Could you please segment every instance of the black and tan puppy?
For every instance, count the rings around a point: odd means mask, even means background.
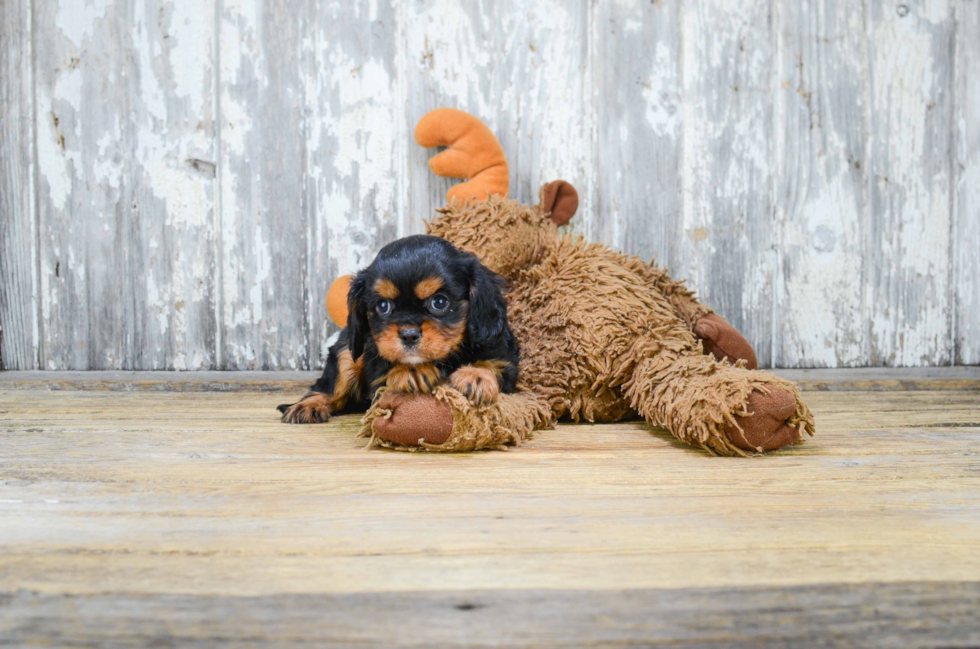
[[[518,372],[519,348],[507,320],[506,304],[501,291],[502,280],[482,265],[475,256],[459,250],[442,238],[425,235],[405,237],[384,247],[369,267],[359,272],[351,284],[348,299],[348,321],[335,344],[331,347],[325,370],[310,392],[299,403],[279,405],[284,423],[317,423],[327,421],[332,414],[367,410],[379,385],[401,392],[428,393],[445,380],[477,406],[492,402],[499,392],[514,392]]]

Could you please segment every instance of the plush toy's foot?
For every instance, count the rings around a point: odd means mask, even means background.
[[[665,427],[680,440],[720,455],[745,455],[776,449],[791,443],[799,443],[803,435],[813,435],[814,420],[798,389],[792,382],[761,371],[754,371],[700,354],[676,356],[660,354],[643,360],[634,371],[631,381],[624,385],[633,407],[651,424]]]
[[[463,395],[446,385],[439,385],[433,394],[407,394],[380,389],[376,400],[362,420],[361,436],[371,438],[370,446],[382,446],[399,450],[470,451],[488,448],[498,448],[508,445],[518,445],[536,429],[552,425],[550,409],[545,401],[529,393],[500,394],[493,403],[476,407]]]
[[[388,391],[379,400],[376,406],[385,411],[389,411],[391,415],[374,418],[372,427],[374,434],[379,440],[402,446],[418,446],[423,443],[438,445],[445,443],[451,435],[454,421],[452,409],[447,402],[438,400],[430,394],[412,394]]]
[[[725,435],[736,447],[749,452],[771,451],[798,442],[801,434],[799,429],[787,423],[797,410],[797,398],[786,390],[774,387],[767,393],[755,391],[748,396],[746,410],[751,415],[738,418],[738,426],[728,422],[724,430]]]
[[[757,357],[752,347],[742,335],[724,319],[716,314],[710,314],[699,319],[695,324],[693,331],[702,341],[704,352],[712,355],[719,361],[728,360],[733,363],[739,360],[745,360],[747,369],[758,369]]]

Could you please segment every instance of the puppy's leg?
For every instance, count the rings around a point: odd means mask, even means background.
[[[434,365],[429,363],[415,365],[405,364],[396,365],[389,372],[385,378],[386,385],[391,389],[398,392],[427,394],[432,392],[443,380],[442,372]]]
[[[278,408],[282,414],[281,420],[286,423],[302,424],[321,423],[328,421],[333,411],[332,396],[321,392],[310,392],[298,402],[293,404],[281,404]]]
[[[282,414],[281,420],[286,423],[322,423],[327,421],[331,415],[341,412],[349,401],[355,401],[359,398],[361,390],[361,376],[363,368],[363,357],[354,362],[349,350],[339,345],[343,342],[343,336],[330,352],[324,374],[311,391],[295,404],[282,404],[278,408]]]
[[[501,390],[501,385],[506,363],[499,361],[478,361],[478,362],[460,367],[449,378],[450,386],[465,396],[474,406],[481,406],[494,402]]]

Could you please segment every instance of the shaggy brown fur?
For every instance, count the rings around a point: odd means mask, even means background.
[[[453,432],[443,444],[422,446],[435,450],[468,450],[507,443],[518,444],[536,428],[551,426],[561,417],[613,422],[637,413],[687,443],[723,455],[744,455],[749,453],[733,443],[724,430],[740,432],[739,419],[748,415],[749,394],[784,389],[796,399],[796,410],[787,422],[795,437],[813,433],[813,419],[794,384],[764,372],[747,370],[743,361],[733,364],[708,356],[691,328],[712,311],[698,303],[682,283],[673,281],[665,270],[602,245],[563,235],[540,207],[534,208],[495,196],[479,203],[452,202],[428,226],[428,233],[443,237],[461,249],[478,255],[484,265],[508,280],[508,312],[511,326],[521,345],[519,393],[500,396],[495,404],[474,408],[459,393],[440,386],[434,394],[453,409]],[[366,432],[376,417],[385,416],[384,404],[377,401],[364,418]],[[371,443],[389,445],[374,434]]]

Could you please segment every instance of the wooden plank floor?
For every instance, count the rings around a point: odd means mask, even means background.
[[[801,447],[760,458],[718,458],[687,448],[664,432],[640,422],[606,425],[562,425],[509,452],[444,455],[365,451],[352,415],[318,426],[280,425],[273,409],[285,396],[269,391],[177,392],[113,389],[108,378],[99,389],[69,390],[11,381],[0,383],[0,645],[155,646],[573,646],[781,646],[792,644],[883,646],[968,646],[980,644],[980,391],[958,382],[955,389],[884,391],[813,391],[804,395],[817,417],[818,435]]]

